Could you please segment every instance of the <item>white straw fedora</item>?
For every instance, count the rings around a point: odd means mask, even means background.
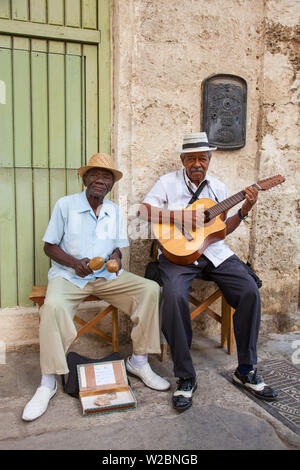
[[[208,151],[215,150],[218,148],[216,147],[212,147],[209,145],[207,136],[206,132],[202,132],[198,133],[193,133],[184,135],[182,149],[178,151],[181,153],[187,153],[203,151]]]
[[[123,175],[123,173],[115,169],[114,166],[112,157],[110,155],[103,153],[95,153],[89,160],[88,164],[85,166],[83,166],[78,169],[78,173],[81,177],[90,169],[95,168],[99,168],[106,169],[112,172],[114,176],[115,182],[121,179]]]

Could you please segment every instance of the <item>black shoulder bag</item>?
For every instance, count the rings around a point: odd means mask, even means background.
[[[69,370],[69,374],[66,382],[64,375],[61,376],[64,392],[74,397],[79,398],[79,389],[77,369],[77,365],[84,364],[104,362],[118,360],[122,359],[119,353],[115,352],[109,355],[99,359],[94,359],[83,356],[75,352],[69,352],[66,357],[67,362]]]

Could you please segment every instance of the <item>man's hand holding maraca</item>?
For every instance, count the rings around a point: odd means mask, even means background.
[[[117,247],[112,253],[109,258],[109,260],[106,265],[106,269],[110,272],[116,272],[117,277],[122,266],[122,260],[121,262],[122,256],[121,251]]]
[[[79,276],[83,278],[90,274],[93,274],[93,271],[89,266],[90,259],[88,258],[82,258],[84,259],[79,259],[74,262],[73,268],[75,271],[75,273]]]

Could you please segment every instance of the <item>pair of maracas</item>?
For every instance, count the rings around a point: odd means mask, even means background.
[[[94,271],[98,270],[102,268],[105,262],[105,259],[101,257],[94,257],[89,261],[88,265],[90,269]],[[113,259],[111,260],[110,260],[106,263],[106,267],[107,271],[112,272],[110,273],[117,272],[119,269],[119,265],[117,261]]]

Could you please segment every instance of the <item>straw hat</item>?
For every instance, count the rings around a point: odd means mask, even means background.
[[[78,169],[78,173],[81,177],[90,169],[95,168],[99,168],[106,169],[112,172],[114,176],[115,182],[121,179],[123,175],[123,173],[115,169],[114,166],[112,157],[110,155],[103,153],[95,153],[89,160],[88,164],[85,166],[83,166]]]
[[[193,133],[184,135],[182,149],[178,151],[180,151],[180,153],[186,153],[216,150],[218,148],[216,147],[210,147],[207,136],[206,132],[202,132],[200,133]]]

